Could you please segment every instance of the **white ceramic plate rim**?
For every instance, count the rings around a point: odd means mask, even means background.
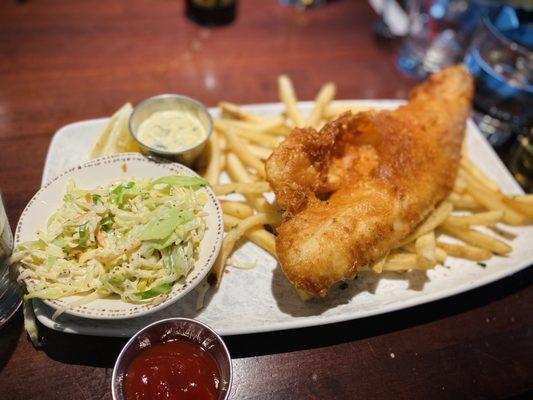
[[[210,212],[214,212],[217,224],[212,229],[216,229],[214,242],[208,243],[204,240],[201,246],[209,246],[204,249],[209,254],[206,261],[201,264],[199,259],[186,278],[184,284],[175,285],[164,301],[156,305],[144,304],[132,304],[126,303],[119,299],[107,299],[118,304],[127,305],[127,308],[112,310],[103,310],[91,307],[91,303],[81,306],[66,309],[64,313],[89,319],[112,320],[134,318],[153,313],[173,304],[192,290],[205,278],[215,261],[220,250],[224,233],[223,228],[223,216],[220,203],[210,187],[202,188],[208,196],[208,201],[205,206]],[[193,171],[180,163],[171,163],[163,162],[158,164],[138,153],[123,153],[116,155],[106,156],[91,160],[66,170],[49,181],[33,196],[24,209],[17,224],[14,238],[16,246],[21,243],[20,233],[25,223],[25,217],[39,200],[47,191],[52,190],[51,186],[59,180],[68,178],[76,180],[79,171],[116,163],[124,164],[140,162],[157,165],[158,168],[165,169],[170,173],[183,173],[190,176],[199,176]],[[68,302],[69,297],[56,300],[42,300],[45,304],[57,310],[63,308]],[[152,177],[156,178],[163,175],[156,174]],[[64,187],[57,187],[58,190],[64,190]],[[58,204],[50,207],[55,210]],[[108,181],[104,177],[103,182]]]

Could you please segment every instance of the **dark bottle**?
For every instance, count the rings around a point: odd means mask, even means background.
[[[235,19],[236,13],[236,0],[186,0],[186,16],[190,19],[201,25],[214,26],[219,26],[229,24]]]

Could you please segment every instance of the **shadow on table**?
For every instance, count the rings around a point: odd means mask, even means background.
[[[248,357],[285,352],[302,350],[333,345],[385,334],[442,319],[483,306],[506,297],[527,287],[533,283],[533,267],[512,276],[489,285],[460,295],[407,309],[378,316],[316,327],[258,334],[229,336],[224,338],[233,358]],[[43,337],[43,349],[51,359],[66,363],[112,368],[121,349],[127,340],[119,338],[106,338],[66,334],[55,331],[38,324]]]
[[[42,350],[51,358],[57,361],[70,364],[85,365],[99,367],[112,368],[122,348],[126,343],[128,339],[124,338],[106,338],[91,336],[68,334],[59,332],[46,327],[38,322],[39,331],[42,337]]]
[[[446,318],[453,315],[463,313],[499,300],[515,293],[533,284],[533,268],[529,268],[512,276],[483,287],[475,289],[465,293],[422,305],[386,314],[339,323],[300,329],[250,335],[240,335],[224,337],[233,358],[249,357],[277,353],[302,350],[333,345],[385,334]]]
[[[320,315],[329,310],[348,303],[355,297],[364,293],[374,294],[376,291],[382,279],[407,281],[409,289],[417,291],[423,290],[425,283],[430,282],[426,271],[418,270],[414,271],[410,271],[400,274],[389,272],[378,274],[366,272],[361,273],[362,279],[358,276],[353,280],[334,285],[329,291],[327,296],[321,299],[317,300],[302,301],[294,289],[292,285],[284,275],[279,264],[273,272],[271,288],[278,307],[283,313],[288,314],[294,317],[307,317]]]
[[[23,319],[21,309],[19,309],[5,325],[0,328],[0,335],[2,339],[2,343],[0,347],[0,370],[1,372],[10,359],[18,343],[21,333],[23,329]]]

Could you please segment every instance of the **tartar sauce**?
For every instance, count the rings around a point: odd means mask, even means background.
[[[192,112],[185,110],[168,110],[155,112],[140,124],[138,130],[138,139],[146,145],[153,148],[166,151],[177,152],[192,148],[201,143],[206,137],[207,133],[203,125]]]

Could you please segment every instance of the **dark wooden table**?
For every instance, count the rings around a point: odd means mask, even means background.
[[[47,148],[54,131],[69,122],[109,115],[127,100],[134,102],[159,93],[172,92],[188,94],[214,106],[221,98],[241,103],[277,101],[277,74],[290,73],[301,99],[311,99],[324,81],[333,80],[338,84],[338,98],[403,98],[414,82],[401,76],[394,67],[398,43],[377,43],[371,33],[376,17],[365,0],[337,0],[319,9],[303,12],[281,7],[276,0],[242,0],[237,22],[229,27],[207,30],[184,20],[181,0],[132,0],[126,1],[32,0],[22,3],[4,0],[0,4],[0,185],[12,226],[39,185]],[[502,281],[459,296],[391,314],[316,328],[226,338],[234,360],[233,399],[240,399],[503,398],[533,395],[533,272],[527,270]],[[45,347],[36,351],[26,337],[20,312],[0,333],[0,399],[109,399],[112,366],[124,340],[61,334],[41,327]]]

